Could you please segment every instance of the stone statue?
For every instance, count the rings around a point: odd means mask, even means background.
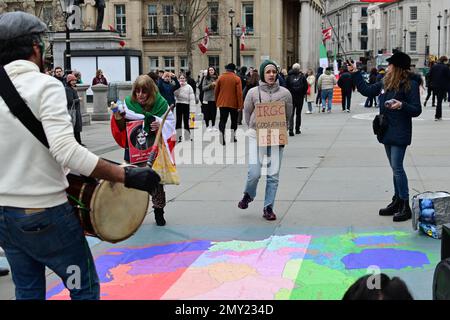
[[[96,0],[95,2],[95,6],[97,9],[97,21],[96,30],[102,30],[102,26],[104,17],[104,11],[106,4],[105,5],[105,0]]]

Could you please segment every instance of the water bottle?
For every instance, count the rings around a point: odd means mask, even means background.
[[[421,222],[430,223],[434,223],[435,217],[435,210],[433,209],[425,209],[421,211],[420,216],[420,220]]]
[[[420,204],[421,210],[433,208],[433,201],[430,199],[422,199],[420,202]]]

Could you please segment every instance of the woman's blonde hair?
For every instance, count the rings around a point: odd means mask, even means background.
[[[100,69],[99,68],[96,72],[96,77],[97,77],[101,74],[99,73],[103,73],[104,72]]]
[[[135,81],[133,84],[132,93],[132,94],[131,98],[133,102],[138,102],[136,92],[138,89],[142,89],[142,91],[148,94],[148,96],[147,100],[144,105],[141,106],[147,111],[151,110],[152,107],[156,99],[157,89],[157,87],[153,80],[147,75],[140,75]]]
[[[391,69],[390,72],[387,72],[384,78],[384,89],[387,91],[400,91],[401,88],[407,91],[411,89],[410,79],[411,71],[394,66],[396,65],[391,65]]]

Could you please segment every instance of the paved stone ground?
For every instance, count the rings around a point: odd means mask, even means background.
[[[262,217],[265,181],[261,179],[256,199],[245,212],[237,208],[237,202],[241,199],[247,173],[246,152],[240,154],[233,150],[237,147],[229,144],[225,149],[218,145],[217,136],[210,134],[207,138],[216,142],[203,144],[184,142],[177,146],[178,167],[181,178],[181,186],[167,186],[168,204],[166,210],[168,225],[162,228],[155,225],[152,214],[148,215],[142,227],[137,234],[125,242],[114,246],[94,239],[89,240],[95,254],[101,254],[106,249],[124,245],[135,246],[205,238],[213,240],[260,240],[276,235],[297,234],[327,235],[354,232],[406,232],[418,243],[437,255],[440,250],[440,242],[420,235],[411,230],[411,221],[394,224],[391,218],[378,217],[378,209],[388,203],[392,194],[392,176],[382,145],[378,144],[371,130],[371,120],[378,109],[363,109],[363,98],[357,93],[353,100],[352,113],[342,113],[339,106],[334,106],[331,114],[303,114],[302,134],[290,139],[284,156],[275,210],[279,220],[267,223]],[[409,179],[411,195],[428,190],[448,190],[450,175],[450,110],[446,102],[443,113],[444,121],[434,122],[434,108],[427,107],[419,119],[414,121],[413,143],[407,152],[405,164]],[[89,149],[105,158],[121,162],[123,153],[115,144],[109,133],[109,122],[94,122],[91,126],[84,128],[82,139]],[[432,267],[426,271],[402,275],[416,298],[431,299]],[[11,299],[15,297],[11,277],[0,277],[0,299]],[[189,158],[188,154],[202,154],[206,145],[210,148],[204,157],[209,164],[190,164],[179,160]],[[210,154],[215,146],[216,150],[225,150],[223,157],[225,163],[212,162]],[[246,138],[239,132],[238,148]],[[6,265],[5,259],[0,257],[0,265]],[[49,272],[50,283],[55,277]],[[195,129],[195,136],[200,134],[200,129]]]

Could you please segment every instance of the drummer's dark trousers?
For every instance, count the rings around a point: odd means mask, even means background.
[[[43,209],[28,209],[0,206],[0,245],[3,249],[11,270],[12,277],[15,287],[16,300],[42,300],[46,298],[46,267],[55,272],[62,280],[65,287],[69,290],[72,300],[98,300],[100,296],[100,290],[99,281],[93,258],[79,221],[69,202],[55,207]],[[61,284],[50,291],[48,298],[59,293],[65,288]]]

